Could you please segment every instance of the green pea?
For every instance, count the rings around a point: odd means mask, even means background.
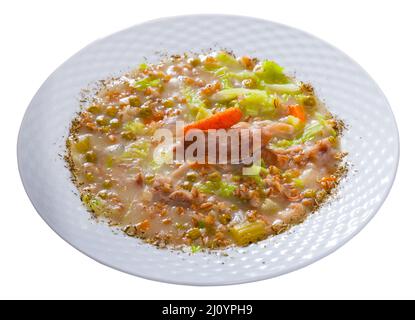
[[[234,204],[231,204],[230,207],[231,210],[235,211],[239,209],[238,205]]]
[[[109,124],[112,128],[116,128],[120,127],[121,124],[119,120],[120,119],[114,118],[110,120]]]
[[[154,180],[155,176],[154,174],[146,174],[144,180],[145,184],[152,184]]]
[[[255,80],[253,79],[244,79],[242,82],[243,87],[252,89],[257,87],[257,84]]]
[[[217,182],[221,181],[221,176],[219,172],[215,171],[215,172],[209,174],[208,176],[208,180],[213,182]]]
[[[187,62],[194,67],[198,66],[199,64],[200,66],[201,60],[198,58],[189,58]]]
[[[94,181],[94,177],[92,173],[91,172],[87,172],[85,175],[85,179],[89,182],[93,182]]]
[[[191,182],[187,181],[186,181],[182,184],[182,188],[189,191],[192,189],[193,185]]]
[[[93,151],[87,151],[85,154],[85,160],[88,162],[95,162],[97,158],[96,153]]]
[[[306,189],[305,191],[304,189],[303,196],[306,198],[314,198],[316,194],[316,191],[313,189]]]
[[[126,140],[134,140],[136,137],[134,133],[130,131],[124,131],[122,132],[121,133],[121,137],[125,139]]]
[[[129,101],[130,106],[135,107],[139,107],[141,104],[140,98],[138,97],[131,97],[130,96]]]
[[[232,216],[228,213],[224,213],[224,214],[219,215],[218,219],[221,224],[226,225],[232,220]]]
[[[87,110],[89,112],[94,114],[98,114],[101,110],[102,109],[98,106],[96,105],[92,105],[88,107]]]
[[[175,228],[179,230],[183,230],[187,227],[186,226],[180,223],[175,223]]]
[[[142,107],[141,107],[138,113],[138,117],[143,118],[147,118],[151,116],[152,115],[152,111],[150,107],[146,106]]]
[[[175,106],[175,102],[171,99],[165,99],[164,101],[163,99],[163,103],[162,101],[164,107],[169,108],[170,108]]]
[[[106,109],[106,114],[111,117],[114,117],[118,112],[118,108],[115,106],[108,106]]]
[[[105,161],[105,165],[107,168],[111,168],[113,166],[114,158],[112,156],[108,156]]]
[[[314,109],[317,103],[316,98],[312,95],[307,95],[301,94],[296,96],[296,100],[305,107],[310,110]]]
[[[91,147],[90,139],[90,135],[83,135],[85,136],[80,136],[78,137],[78,141],[75,142],[75,147],[78,152],[83,153],[87,152]]]
[[[193,240],[194,240],[198,239],[201,235],[201,232],[199,228],[194,228],[190,229],[187,233],[187,237]]]
[[[101,198],[102,199],[107,199],[109,195],[108,190],[102,190],[98,192],[97,196]]]
[[[196,182],[198,177],[198,174],[195,172],[188,172],[186,175],[186,180],[192,182]]]
[[[328,140],[333,146],[337,146],[338,142],[337,138],[334,136],[330,136],[329,138],[328,136]]]
[[[304,105],[304,106],[313,107],[316,105],[316,100],[314,96],[305,96],[302,100],[302,101]]]
[[[327,192],[324,190],[319,190],[316,194],[315,199],[319,202],[323,201],[327,195]]]
[[[111,187],[112,185],[112,184],[111,180],[107,179],[105,181],[104,179],[103,186],[103,187],[107,189]]]
[[[294,170],[290,169],[286,170],[282,175],[282,176],[285,180],[289,182],[290,181],[295,178],[299,176],[298,172]]]
[[[109,121],[108,122],[108,117],[107,119],[104,115],[100,115],[96,117],[96,123],[101,126],[107,125]]]
[[[104,133],[108,133],[110,130],[110,126],[106,125],[106,126],[101,127],[101,131]]]

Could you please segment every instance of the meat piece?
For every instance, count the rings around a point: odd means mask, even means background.
[[[252,191],[250,194],[250,196],[249,203],[252,207],[257,208],[261,206],[261,201],[259,195],[260,194],[256,191]]]
[[[291,139],[294,132],[294,127],[291,125],[284,123],[278,122],[277,122],[264,126],[261,130],[261,140],[262,146],[263,146],[267,145],[270,140],[275,137],[281,138],[284,139]]]
[[[172,179],[168,177],[158,176],[154,178],[153,187],[153,191],[158,192],[168,193],[172,191]]]
[[[138,186],[142,187],[144,182],[144,178],[142,173],[140,172],[136,175],[135,180]]]
[[[248,122],[240,121],[242,122],[239,122],[233,126],[232,125],[232,129],[247,129],[251,128],[252,125]]]
[[[297,201],[302,199],[302,196],[298,189],[297,189],[293,186],[290,184],[283,184],[282,192],[289,201],[294,202],[292,201]]]
[[[191,165],[187,162],[186,162],[182,164],[176,169],[170,175],[173,180],[177,180],[184,176],[191,168]]]
[[[313,146],[308,150],[306,151],[306,155],[309,160],[317,164],[317,165],[326,167],[330,171],[334,170],[337,162],[336,157],[336,150],[334,149],[332,144],[328,138],[326,138],[319,141]]]
[[[154,179],[153,186],[151,190],[153,196],[153,200],[156,201],[162,200],[164,202],[179,205],[183,205],[187,204],[188,206],[198,199],[197,195],[189,191],[181,189],[177,187],[173,187],[172,180],[170,177],[163,177],[159,176]]]
[[[270,165],[274,165],[281,169],[286,170],[289,166],[290,155],[280,153],[275,150],[267,149],[269,148],[264,148],[261,152],[261,156],[265,163],[265,164]]]
[[[289,225],[285,223],[280,219],[276,219],[272,224],[271,227],[272,231],[277,235],[285,232],[289,229]]]
[[[194,198],[192,193],[190,191],[184,190],[178,190],[173,192],[169,195],[169,199],[174,201],[181,202],[191,203],[192,202]]]
[[[289,205],[289,206],[286,210],[282,211],[278,214],[279,217],[284,223],[289,224],[296,224],[300,223],[306,219],[307,213],[303,205],[299,203],[294,203]]]

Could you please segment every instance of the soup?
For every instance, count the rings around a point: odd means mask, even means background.
[[[261,61],[247,56],[236,57],[231,53],[220,51],[204,55],[186,54],[169,57],[156,64],[141,64],[134,70],[118,78],[105,81],[90,101],[73,120],[67,142],[67,161],[83,202],[95,217],[103,218],[111,225],[119,227],[128,235],[161,247],[191,247],[193,252],[203,249],[218,249],[234,245],[243,246],[289,230],[293,226],[302,222],[322,205],[336,188],[345,171],[342,159],[345,154],[339,146],[343,123],[332,116],[315,94],[313,87],[285,74],[282,67],[270,60]],[[202,148],[207,153],[196,160],[185,155],[178,159],[178,150],[189,151],[194,140],[187,138],[199,131],[205,139]],[[202,161],[213,154],[207,146],[212,137],[207,134],[215,129],[225,133],[234,132],[240,144],[230,143],[228,137],[221,143],[214,141],[213,161]],[[219,150],[227,157],[233,149],[240,157],[245,142],[249,149],[246,159],[218,161]],[[169,131],[174,140],[169,143],[157,138],[159,130]],[[260,140],[255,148],[253,142],[254,132]]]

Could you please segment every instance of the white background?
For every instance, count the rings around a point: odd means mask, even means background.
[[[377,298],[415,298],[415,199],[413,163],[414,159],[415,99],[415,47],[414,42],[415,20],[415,6],[413,1],[319,1],[288,1],[234,0],[220,1],[158,1],[122,1],[47,1],[2,1],[0,5],[0,73],[1,136],[0,197],[0,298],[61,298],[208,299]],[[397,119],[401,140],[401,160],[395,184],[388,198],[376,216],[362,232],[338,251],[311,266],[281,277],[255,283],[224,287],[191,287],[165,284],[141,279],[113,270],[94,261],[77,251],[57,236],[37,215],[23,189],[17,169],[16,144],[19,126],[25,110],[31,99],[46,77],[69,57],[90,42],[132,25],[158,17],[192,13],[227,13],[255,16],[287,24],[309,32],[338,47],[362,65],[378,83],[388,98]]]

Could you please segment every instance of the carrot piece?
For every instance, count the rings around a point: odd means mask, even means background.
[[[146,231],[150,228],[150,224],[149,220],[145,219],[144,221],[140,222],[137,226],[140,231]]]
[[[208,130],[209,129],[226,129],[231,127],[240,121],[243,115],[241,110],[237,107],[233,107],[225,110],[226,111],[219,112],[205,119],[203,119],[187,125],[184,128],[184,134],[186,135],[187,132],[192,129]]]
[[[289,114],[293,116],[298,118],[299,119],[303,122],[307,121],[306,120],[306,114],[303,106],[299,105],[290,105],[289,107],[288,105],[288,110]]]

